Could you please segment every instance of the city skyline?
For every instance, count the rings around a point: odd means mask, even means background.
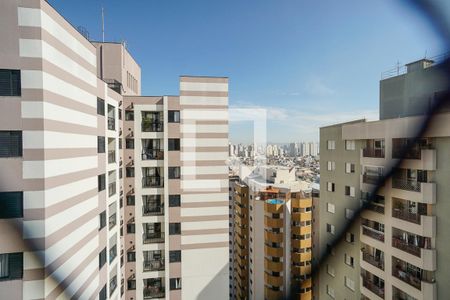
[[[378,81],[382,72],[412,60],[441,53],[444,49],[436,34],[414,10],[406,5],[384,1],[365,3],[354,1],[345,6],[334,1],[325,1],[319,5],[287,1],[283,5],[273,2],[258,3],[255,14],[256,2],[228,1],[224,3],[205,1],[192,1],[188,3],[158,2],[134,2],[132,12],[128,3],[92,1],[63,2],[50,1],[74,26],[83,26],[88,30],[92,39],[101,41],[101,7],[103,3],[105,14],[105,35],[107,40],[126,41],[129,50],[147,72],[142,84],[142,93],[160,95],[165,93],[176,94],[178,88],[174,83],[178,74],[194,74],[225,75],[230,77],[234,88],[230,92],[230,108],[262,108],[268,111],[268,139],[272,142],[282,142],[295,139],[318,140],[319,127],[352,119],[366,118],[374,121],[378,116]],[[235,122],[230,112],[230,139],[234,142],[249,142],[252,138],[251,126],[242,122]]]

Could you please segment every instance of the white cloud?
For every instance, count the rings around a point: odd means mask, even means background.
[[[321,78],[317,77],[313,77],[306,81],[305,86],[305,92],[311,96],[316,96],[321,97],[334,95],[336,91],[327,85],[325,83]]]

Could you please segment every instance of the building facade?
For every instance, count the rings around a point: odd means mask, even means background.
[[[225,164],[228,148],[228,78],[180,76],[180,96],[141,96],[141,69],[123,44],[90,42],[44,0],[7,0],[0,3],[0,36],[2,40],[0,60],[0,239],[5,242],[0,243],[0,296],[9,299],[48,299],[65,298],[88,299],[191,299],[228,298],[228,170]]]
[[[446,214],[450,208],[445,198],[450,191],[448,187],[450,164],[448,153],[450,140],[450,115],[446,109],[435,115],[420,138],[416,138],[420,128],[427,118],[424,114],[449,87],[440,73],[440,66],[429,60],[422,60],[407,65],[406,73],[383,79],[380,84],[380,121],[368,122],[362,120],[321,128],[321,170],[320,235],[319,249],[328,255],[321,266],[317,283],[320,299],[334,298],[389,299],[446,299],[449,290],[446,284],[449,270],[442,265],[448,260],[449,239],[446,233],[449,223]],[[346,227],[358,206],[364,208],[359,218]],[[333,248],[334,236],[342,237]]]

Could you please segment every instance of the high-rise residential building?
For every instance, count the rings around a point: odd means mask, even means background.
[[[238,180],[234,177],[230,179],[231,200],[233,209],[232,214],[230,250],[233,254],[230,259],[233,276],[232,289],[230,293],[231,299],[282,299],[290,297],[301,299],[312,299],[311,263],[312,259],[312,196],[311,189],[306,182],[301,182],[294,180],[279,180],[290,178],[288,173],[276,174],[276,168],[259,168],[246,178]]]
[[[328,253],[328,258],[322,262],[315,288],[320,299],[415,299],[419,300],[448,298],[449,288],[447,284],[450,272],[445,266],[450,257],[450,238],[446,229],[450,225],[448,215],[450,204],[446,199],[450,192],[449,182],[450,166],[450,115],[448,106],[436,114],[421,137],[415,138],[426,119],[425,115],[440,96],[448,92],[448,81],[444,80],[439,65],[430,60],[420,60],[406,65],[404,73],[383,79],[380,83],[380,120],[371,122],[361,120],[320,128],[320,151],[321,191],[320,204],[314,212],[318,235],[318,253]],[[365,208],[351,227],[346,227],[356,210],[363,205]],[[343,238],[335,247],[331,247],[333,239],[338,236]],[[386,174],[392,174],[385,180]]]
[[[180,76],[180,96],[141,96],[141,69],[123,44],[91,42],[68,23],[46,0],[19,1],[5,0],[0,2],[0,115],[0,289],[0,297],[7,299],[50,299],[63,298],[86,299],[165,299],[228,298],[228,213],[228,169],[225,164],[228,154],[228,78]]]

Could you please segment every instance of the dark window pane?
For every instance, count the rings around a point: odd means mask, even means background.
[[[10,70],[0,69],[0,96],[20,96],[21,94],[21,83],[20,70]]]
[[[105,153],[105,137],[103,136],[98,136],[98,153]]]
[[[126,177],[134,177],[135,175],[135,171],[134,167],[126,167]]]
[[[180,121],[180,111],[176,111],[170,110],[168,112],[168,122],[171,123],[179,123]]]
[[[21,157],[22,155],[22,132],[20,131],[0,131],[0,157]]]
[[[181,224],[179,223],[169,223],[169,235],[176,235],[181,234]]]
[[[179,207],[180,205],[180,195],[169,195],[169,207]]]
[[[171,250],[173,251],[169,251],[169,262],[172,263],[177,262],[181,262],[181,250]]]
[[[180,139],[168,139],[168,150],[171,151],[179,151],[180,149]]]
[[[5,254],[0,254],[0,280],[8,280],[19,279],[23,277],[23,253],[7,253]]]
[[[134,119],[134,111],[125,111],[125,120],[128,121],[133,121]]]
[[[0,219],[11,218],[23,218],[23,192],[0,192]]]
[[[105,247],[99,254],[99,269],[101,269],[106,262],[107,258],[107,254],[106,249]]]
[[[97,114],[104,116],[105,114],[105,103],[103,99],[99,98],[97,98]]]
[[[102,289],[99,293],[99,300],[107,300],[107,294],[106,285],[104,285]]]
[[[169,167],[168,170],[169,175],[169,179],[180,179],[180,167]]]
[[[100,221],[100,230],[106,226],[106,211],[104,211],[99,215]]]
[[[106,175],[104,174],[100,175],[98,175],[98,191],[103,191],[105,188]]]
[[[134,206],[135,204],[135,196],[127,196],[127,205],[130,206]]]
[[[126,149],[134,149],[134,139],[126,139]]]
[[[170,278],[170,290],[176,290],[181,289],[181,278]]]
[[[127,224],[127,233],[135,233],[135,224],[133,223],[131,224]]]
[[[127,260],[128,262],[132,262],[136,261],[136,257],[135,252],[127,252]]]

